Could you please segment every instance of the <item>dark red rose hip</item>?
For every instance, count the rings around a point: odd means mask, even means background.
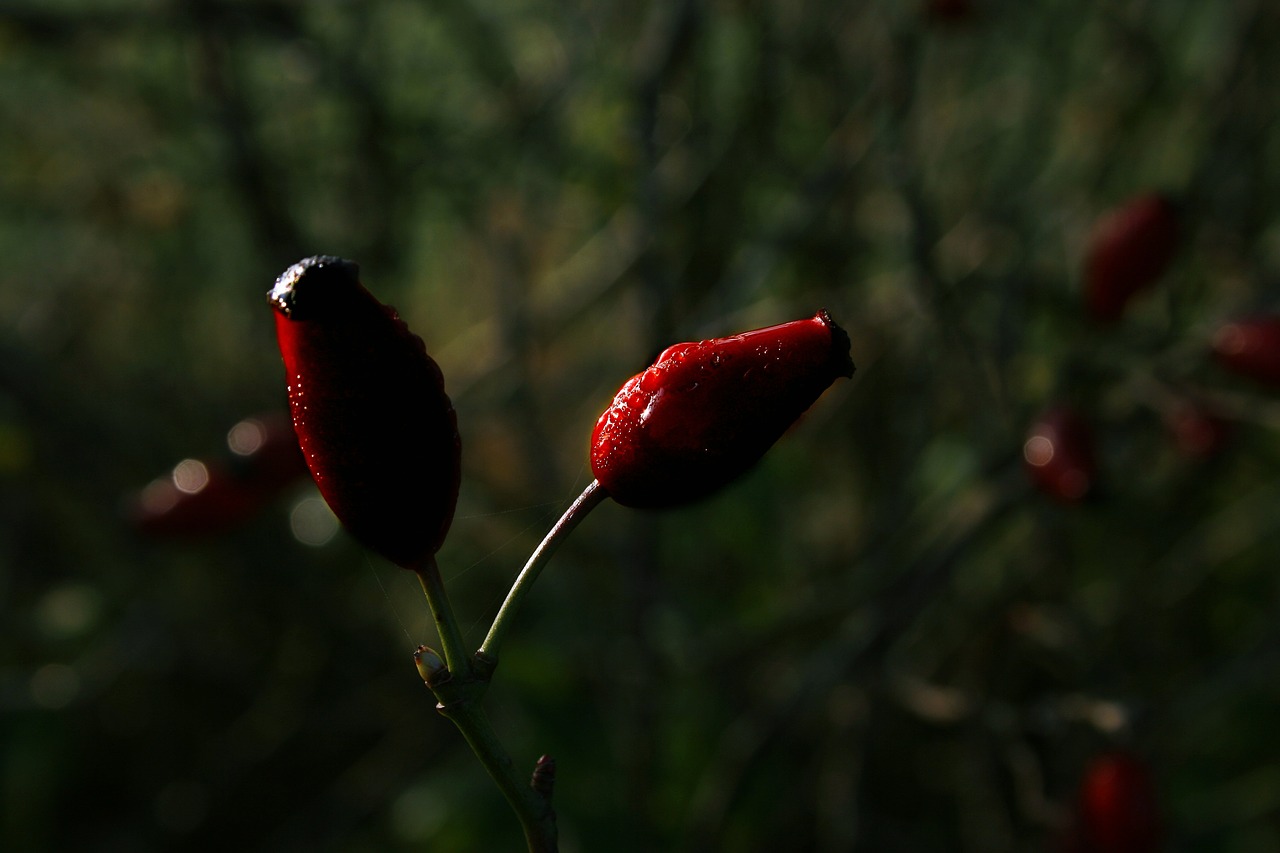
[[[1093,853],[1153,853],[1161,849],[1162,831],[1154,782],[1145,762],[1128,752],[1110,752],[1095,757],[1084,771],[1077,797],[1070,850]]]
[[[1241,319],[1225,324],[1217,330],[1212,343],[1215,359],[1227,370],[1273,388],[1280,388],[1280,315],[1261,315]]]
[[[1172,201],[1161,194],[1149,194],[1134,199],[1103,217],[1096,225],[1090,241],[1084,272],[1085,299],[1088,310],[1095,319],[1111,323],[1119,318],[1132,298],[1153,285],[1167,269],[1179,245],[1181,233],[1178,212]]]
[[[1092,432],[1087,423],[1071,408],[1059,406],[1044,412],[1033,424],[1024,443],[1023,453],[1027,471],[1032,482],[1039,490],[1056,499],[1068,503],[1080,502],[1093,491],[1096,477],[1096,466]]]
[[[813,317],[723,338],[674,345],[662,352],[652,366],[626,382],[597,423],[592,437],[591,460],[594,476],[616,502],[632,507],[661,508],[693,502],[716,491],[750,469],[837,378],[853,376],[849,338],[824,310]]]
[[[307,472],[288,417],[272,414],[240,421],[227,433],[231,456],[207,460],[189,459],[181,461],[169,475],[154,480],[132,499],[128,507],[129,518],[136,530],[148,536],[193,539],[221,535],[248,521]]]
[[[411,333],[392,307],[381,305],[359,282],[357,265],[338,258],[318,255],[286,269],[268,295],[275,310],[277,336],[287,375],[289,400],[298,441],[320,492],[341,522],[358,541],[404,568],[415,568],[439,549],[452,521],[460,478],[460,444],[454,410],[445,392],[442,374],[419,338]]]

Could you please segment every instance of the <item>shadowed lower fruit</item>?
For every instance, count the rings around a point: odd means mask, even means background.
[[[412,568],[433,556],[443,542],[453,518],[460,477],[460,444],[454,410],[445,392],[442,374],[418,337],[413,335],[394,310],[381,304],[360,283],[356,264],[334,257],[320,256],[305,259],[282,273],[268,297],[275,310],[277,338],[286,369],[290,407],[298,441],[321,494],[340,521],[357,540],[401,567]]]

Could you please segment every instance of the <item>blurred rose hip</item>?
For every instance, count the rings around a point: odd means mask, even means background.
[[[1231,424],[1203,406],[1189,401],[1185,401],[1178,404],[1164,415],[1165,423],[1179,451],[1188,457],[1207,458],[1217,454],[1230,439],[1232,431]]]
[[[598,420],[592,437],[591,462],[595,477],[615,501],[632,507],[659,508],[689,503],[713,493],[750,469],[837,378],[853,376],[849,338],[824,310],[813,317],[727,337],[671,346],[646,370],[627,381]]]
[[[1159,193],[1138,197],[1105,215],[1096,225],[1089,242],[1084,271],[1085,300],[1088,311],[1096,319],[1109,322],[1119,319],[1132,298],[1153,285],[1167,269],[1179,245],[1181,233],[1178,212],[1172,201]]]
[[[1274,388],[1280,388],[1280,315],[1261,315],[1241,319],[1224,324],[1217,330],[1212,342],[1214,356],[1221,366],[1234,373]]]
[[[1038,417],[1031,427],[1023,446],[1024,461],[1031,481],[1042,492],[1058,500],[1069,503],[1080,502],[1094,490],[1096,477],[1096,463],[1092,430],[1076,411],[1066,406],[1059,406],[1048,410]]]
[[[130,502],[129,517],[136,530],[150,537],[199,538],[222,534],[247,521],[295,481],[306,475],[307,470],[288,418],[269,415],[240,421],[229,431],[227,439],[232,454],[229,458],[212,460],[187,459],[179,463],[168,476],[156,479]]]
[[[290,407],[298,442],[319,490],[337,517],[357,540],[401,567],[414,568],[439,550],[452,521],[460,478],[460,444],[455,415],[438,366],[392,308],[383,305],[359,282],[357,265],[335,257],[319,256],[300,261],[280,275],[268,297],[275,310],[277,338],[286,369]]]
[[[1095,757],[1086,768],[1077,794],[1072,832],[1072,849],[1080,853],[1153,853],[1160,850],[1163,836],[1154,783],[1150,771],[1140,758],[1126,752],[1110,752]]]

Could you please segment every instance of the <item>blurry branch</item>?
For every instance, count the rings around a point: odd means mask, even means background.
[[[214,108],[214,116],[228,149],[232,177],[254,225],[251,229],[266,257],[281,267],[303,256],[305,243],[284,201],[290,197],[271,177],[280,173],[280,169],[269,162],[267,155],[254,137],[255,122],[247,104],[236,63],[232,56],[223,24],[225,18],[218,0],[202,0],[189,6],[198,44],[201,76]]]
[[[988,497],[965,510],[970,518],[951,539],[920,558],[918,563],[901,574],[875,601],[847,616],[824,645],[820,654],[809,662],[795,684],[779,685],[779,691],[765,704],[750,708],[726,727],[694,793],[688,812],[685,850],[704,849],[714,841],[728,811],[754,765],[769,746],[797,718],[810,711],[838,683],[882,662],[891,646],[949,580],[956,566],[977,542],[997,528],[1021,503],[1018,494],[1007,493]]]
[[[1264,132],[1267,125],[1257,120],[1258,113],[1272,110],[1274,82],[1265,78],[1265,71],[1280,33],[1280,10],[1271,0],[1241,0],[1236,5],[1236,23],[1229,65],[1214,88],[1202,94],[1203,105],[1211,117],[1211,131],[1204,136],[1208,142],[1187,187],[1188,208],[1200,219],[1226,225],[1246,241],[1255,238],[1266,224],[1266,206],[1261,189],[1271,186]]]
[[[884,107],[882,119],[883,143],[887,176],[900,195],[909,213],[907,257],[911,273],[909,277],[942,340],[968,369],[961,374],[975,402],[983,397],[992,397],[999,413],[1007,411],[1006,391],[999,371],[986,363],[973,336],[963,323],[966,313],[955,283],[946,281],[935,260],[935,251],[942,237],[937,211],[928,198],[922,180],[923,171],[912,132],[917,97],[921,33],[915,28],[893,34],[892,62],[883,91]]]
[[[635,134],[640,150],[636,192],[636,206],[642,229],[650,236],[650,249],[640,256],[637,265],[645,295],[645,308],[649,313],[646,339],[648,348],[656,350],[671,338],[676,325],[673,314],[676,303],[676,282],[669,265],[657,256],[663,244],[653,239],[665,230],[666,201],[658,167],[657,124],[660,97],[666,85],[688,56],[701,21],[700,0],[685,0],[672,9],[661,3],[652,5],[648,24],[649,36],[642,40],[634,83]]]

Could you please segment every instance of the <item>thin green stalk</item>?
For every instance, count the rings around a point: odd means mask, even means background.
[[[523,600],[534,582],[559,545],[586,515],[607,496],[607,491],[594,479],[556,523],[532,554],[518,576],[494,620],[489,631],[475,657],[491,666],[496,665],[500,646]]]
[[[558,849],[556,818],[549,797],[536,790],[518,774],[511,759],[495,733],[479,701],[486,684],[479,681],[459,684],[451,679],[433,689],[439,701],[438,711],[455,724],[500,789],[518,818],[524,831],[529,853],[555,853]]]
[[[415,569],[428,602],[439,634],[446,666],[454,678],[466,680],[472,673],[471,657],[465,652],[464,643],[458,622],[454,614],[436,561],[433,555]]]

